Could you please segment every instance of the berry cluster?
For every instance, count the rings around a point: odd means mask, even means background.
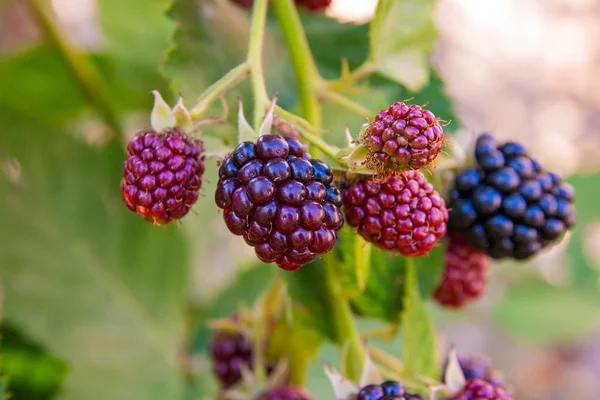
[[[124,202],[128,208],[150,222],[161,225],[180,219],[188,213],[193,204],[197,201],[204,171],[204,150],[202,142],[188,137],[178,127],[159,133],[152,130],[139,132],[128,144],[126,159],[123,170],[123,178],[120,184],[120,188]]]
[[[440,152],[444,141],[444,134],[442,128],[434,114],[418,105],[408,105],[403,102],[396,102],[390,106],[388,110],[381,110],[360,139],[369,150],[367,166],[379,170],[399,170],[409,168],[418,169],[432,163]]]
[[[260,400],[311,400],[311,398],[305,391],[298,387],[289,385],[284,385],[269,390],[260,397]]]
[[[211,352],[213,368],[213,372],[223,388],[229,388],[241,380],[242,376],[241,369],[244,364],[250,371],[253,367],[253,353],[252,344],[246,336],[240,333],[233,333],[219,332],[213,339],[211,346]]]
[[[364,387],[360,390],[355,400],[425,400],[425,398],[418,394],[407,392],[401,384],[395,381],[386,381],[379,385],[370,384]]]
[[[269,134],[259,137],[256,143],[242,142],[224,161],[219,170],[219,181],[215,195],[216,205],[222,209],[225,222],[230,231],[236,235],[241,235],[249,245],[253,246],[258,257],[264,262],[276,262],[280,268],[292,271],[313,260],[316,255],[330,252],[337,239],[337,231],[343,226],[343,216],[340,211],[341,201],[340,191],[332,185],[333,177],[331,169],[323,162],[309,159],[299,141]]]
[[[524,147],[518,143],[509,142],[499,145],[492,136],[486,134],[478,137],[475,148],[476,165],[461,171],[455,178],[454,187],[450,193],[450,231],[466,235],[471,246],[497,259],[509,257],[520,259],[527,259],[562,236],[575,222],[575,212],[573,207],[574,191],[572,187],[564,182],[557,174],[544,172],[537,161],[528,156]]]
[[[467,381],[462,391],[452,397],[450,400],[513,400],[513,397],[505,390],[501,387],[495,386],[481,379],[472,379]]]
[[[386,177],[380,183],[376,177],[369,177],[353,182],[344,192],[343,198],[347,222],[351,226],[357,228],[358,233],[366,239],[381,248],[392,251],[397,251],[406,256],[420,256],[429,252],[438,240],[446,234],[446,224],[448,220],[448,213],[444,201],[433,187],[419,171],[410,170]]]
[[[473,249],[464,238],[458,236],[450,235],[446,254],[443,279],[437,288],[434,293],[434,298],[440,305],[458,308],[463,306],[467,303],[476,299],[481,295],[486,285],[486,276],[487,258],[484,253]]]
[[[458,363],[466,380],[481,379],[494,386],[503,387],[508,393],[503,377],[496,371],[492,369],[489,360],[476,356],[458,356]],[[442,369],[445,371],[448,365],[448,361],[447,359]],[[445,376],[443,376],[441,381],[445,382]]]

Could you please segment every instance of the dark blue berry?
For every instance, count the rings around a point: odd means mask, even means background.
[[[542,188],[540,184],[537,180],[529,180],[522,183],[519,189],[522,196],[527,200],[531,202],[539,199],[543,192]]]
[[[477,218],[477,212],[474,207],[472,202],[469,200],[463,199],[459,199],[454,201],[450,213],[449,223],[452,224],[452,228],[457,229],[464,229],[469,227]]]
[[[548,173],[552,181],[553,185],[558,185],[562,182],[562,178],[556,173],[552,172]]]
[[[258,157],[265,161],[275,158],[281,158],[285,159],[288,155],[289,151],[289,146],[287,142],[281,137],[277,135],[267,134],[259,137],[256,144],[256,153]]]
[[[540,173],[542,169],[540,164],[537,160],[533,159],[531,159],[533,167],[536,173]]]
[[[527,207],[527,203],[525,199],[519,194],[513,193],[503,198],[502,203],[502,208],[505,214],[509,216],[509,217],[518,218],[523,216]]]
[[[536,179],[539,183],[544,191],[551,191],[554,185],[551,177],[549,173],[545,173],[538,175]]]
[[[367,385],[358,392],[357,400],[379,400],[385,396],[384,390],[381,386],[375,385]]]
[[[486,154],[489,154],[497,150],[497,143],[496,139],[492,136],[488,134],[481,134],[477,139],[475,145],[475,153],[478,158]]]
[[[508,192],[512,191],[517,188],[520,182],[519,175],[511,168],[506,167],[495,171],[488,175],[486,179],[486,182],[497,189],[504,192]]]
[[[263,165],[262,161],[258,160],[253,160],[248,162],[241,167],[238,173],[238,177],[239,181],[243,184],[247,184],[250,180],[262,174]]]
[[[332,187],[327,188],[325,199],[325,201],[330,202],[337,206],[337,207],[341,207],[342,201],[342,199],[340,191],[336,188],[332,186]]]
[[[534,241],[532,242],[528,242],[517,245],[513,253],[514,258],[521,260],[526,259],[532,256],[541,250],[542,247],[539,241]]]
[[[264,167],[263,174],[272,181],[277,184],[281,184],[282,182],[286,182],[289,178],[291,174],[289,163],[284,160],[279,158],[269,160]]]
[[[227,178],[236,177],[238,173],[238,168],[234,163],[232,157],[228,157],[221,165],[219,169],[219,178],[222,179]]]
[[[559,219],[553,218],[549,218],[544,224],[542,231],[544,238],[549,240],[553,240],[559,237],[563,233],[565,232],[566,228],[565,223]]]
[[[286,204],[295,205],[300,205],[305,200],[307,193],[305,186],[301,183],[297,181],[290,180],[285,183],[281,185],[277,193],[277,196],[279,200]]]
[[[537,240],[538,238],[538,230],[530,226],[521,224],[517,224],[514,229],[514,242],[522,242],[524,243]]]
[[[553,192],[555,195],[559,197],[569,201],[573,201],[575,197],[575,193],[574,188],[570,185],[566,183],[563,183],[558,186],[557,186]]]
[[[512,169],[523,179],[529,179],[535,177],[536,173],[534,169],[532,161],[528,158],[524,156],[518,156],[509,160],[507,166]]]
[[[285,138],[286,142],[288,143],[289,151],[289,155],[292,156],[299,157],[303,157],[305,153],[305,150],[302,144],[298,141],[294,139],[289,138]]]
[[[490,245],[490,243],[484,227],[484,226],[480,224],[476,224],[472,226],[467,235],[470,243],[476,250],[486,250]]]
[[[505,157],[500,151],[496,151],[491,153],[484,155],[477,159],[480,166],[484,171],[489,172],[499,169],[503,167],[505,162]]]
[[[461,194],[458,189],[454,188],[449,192],[449,196],[450,200],[457,200],[461,198]]]
[[[487,254],[493,258],[498,259],[508,257],[513,253],[514,247],[513,241],[509,237],[505,237],[500,240],[493,242],[491,247],[488,249]]]
[[[387,396],[400,396],[405,393],[404,392],[404,388],[399,382],[393,381],[386,381],[381,384],[381,386]]]
[[[489,236],[500,239],[511,236],[513,232],[514,225],[511,219],[501,214],[496,214],[486,220],[485,225],[485,229]]]
[[[478,169],[473,168],[469,168],[460,172],[456,177],[455,184],[455,188],[463,192],[467,192],[473,189],[480,184],[481,180],[481,174]]]
[[[326,185],[330,185],[333,180],[333,174],[330,167],[322,161],[318,160],[310,160],[314,170],[314,179]]]
[[[290,167],[292,179],[305,183],[312,179],[314,175],[314,169],[312,165],[308,160],[301,158],[296,157],[289,160],[288,163]]]
[[[236,166],[240,167],[248,161],[253,160],[256,156],[256,148],[253,142],[242,142],[236,147],[233,153],[232,158]]]
[[[573,214],[574,216],[574,211],[572,205],[568,201],[561,198],[557,199],[557,210],[556,215],[561,219],[566,222]]]
[[[500,207],[502,202],[502,196],[500,192],[488,186],[481,185],[475,189],[472,197],[474,206],[477,211],[482,214],[492,214],[497,211]]]
[[[543,210],[537,205],[530,205],[526,210],[524,217],[524,222],[529,225],[537,228],[542,227],[545,221],[545,216]]]
[[[556,214],[558,206],[557,203],[556,198],[552,195],[547,193],[542,195],[538,201],[538,205],[541,207],[544,212],[546,216],[552,216]]]
[[[526,150],[524,146],[518,143],[512,142],[507,142],[500,146],[499,145],[499,150],[508,158],[527,155],[526,154]]]

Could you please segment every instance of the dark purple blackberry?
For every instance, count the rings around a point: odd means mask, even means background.
[[[513,400],[513,396],[509,394],[506,390],[501,387],[495,386],[480,379],[471,379],[473,380],[468,380],[461,392],[453,396],[450,400]]]
[[[486,285],[486,276],[487,258],[484,253],[473,249],[464,238],[451,235],[448,240],[448,246],[446,254],[443,278],[434,293],[434,299],[441,305],[455,308],[459,308],[476,299],[481,295]]]
[[[496,259],[506,258],[527,259],[557,240],[575,223],[575,212],[573,207],[574,195],[573,188],[562,180],[558,175],[543,171],[538,162],[528,156],[524,146],[511,142],[500,144],[490,135],[485,134],[478,137],[474,150],[476,165],[462,170],[456,176],[453,189],[449,192],[450,208],[449,232],[465,235],[470,245]]]
[[[211,346],[211,353],[213,368],[213,372],[223,388],[227,389],[239,382],[242,378],[241,369],[243,364],[251,370],[253,367],[253,361],[252,344],[246,336],[240,333],[231,333],[219,332],[213,339]]]
[[[313,12],[320,11],[324,10],[326,8],[331,4],[332,0],[295,0],[295,4],[298,6],[301,6]]]
[[[255,249],[258,258],[267,263],[274,262],[283,269],[292,271],[313,260],[316,255],[330,252],[337,239],[337,232],[343,224],[343,216],[340,211],[341,195],[333,185],[333,176],[330,168],[321,161],[308,158],[304,147],[295,139],[285,139],[276,135],[263,135],[255,143],[247,142],[239,144],[233,153],[227,157],[221,165],[219,172],[220,177],[215,196],[216,205],[224,210],[224,220],[231,233],[243,236],[246,242]]]
[[[311,400],[312,398],[302,389],[296,386],[284,385],[269,390],[260,397],[260,400]]]
[[[406,392],[403,385],[395,381],[386,381],[379,385],[370,384],[364,387],[360,390],[355,400],[426,400],[420,395]]]
[[[204,150],[202,142],[191,138],[178,128],[173,128],[159,133],[149,130],[140,132],[129,141],[127,151],[120,188],[124,202],[128,208],[150,222],[161,225],[180,219],[186,215],[198,198],[205,166],[204,161]]]
[[[440,152],[444,141],[444,134],[442,128],[434,114],[418,105],[409,105],[403,102],[396,102],[387,109],[379,112],[360,139],[369,150],[367,161],[367,166],[377,170],[390,170],[395,171],[409,168],[418,169],[432,163]]]
[[[372,384],[373,385],[368,385],[362,388],[358,393],[357,400],[379,400],[383,398],[386,394],[384,390],[380,385],[376,385]]]
[[[368,241],[386,250],[397,251],[406,256],[420,256],[429,252],[438,240],[445,236],[448,213],[444,201],[433,187],[419,171],[410,170],[384,178],[382,182],[373,177],[369,177],[353,182],[344,192],[344,200],[346,219],[349,225],[357,229],[358,233]]]
[[[230,0],[234,3],[242,7],[247,9],[251,9],[254,4],[254,0]]]

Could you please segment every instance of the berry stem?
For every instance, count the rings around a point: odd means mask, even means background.
[[[327,85],[329,89],[336,90],[340,90],[352,86],[356,82],[360,80],[364,79],[368,77],[374,72],[375,68],[375,64],[368,60],[359,67],[352,71],[348,74],[336,80],[328,81]]]
[[[268,98],[264,76],[262,63],[264,36],[268,3],[269,0],[255,0],[254,2],[251,25],[250,38],[247,62],[250,66],[250,70],[254,107],[254,116],[253,120],[255,132],[258,132],[262,122],[265,108],[268,102]]]
[[[95,66],[90,59],[85,55],[83,51],[76,49],[74,44],[61,29],[56,21],[47,1],[39,0],[26,0],[40,27],[44,34],[54,47],[65,65],[71,72],[81,91],[88,101],[96,110],[109,128],[117,135],[122,131],[117,114],[115,110],[106,96],[102,88],[101,78]]]
[[[209,106],[229,89],[235,86],[247,77],[250,72],[250,65],[248,62],[244,62],[231,70],[208,88],[200,95],[196,104],[190,112],[190,114],[193,120],[199,119],[206,111]]]
[[[365,118],[369,116],[375,115],[376,113],[359,103],[349,98],[338,92],[331,90],[324,90],[321,94],[321,96],[324,100],[329,101],[338,105],[353,113]]]
[[[321,78],[312,55],[301,21],[293,0],[273,0],[272,4],[283,33],[291,59],[295,73],[298,87],[302,113],[303,116],[314,125],[320,125],[321,117],[321,110],[317,95],[319,86],[321,86]]]

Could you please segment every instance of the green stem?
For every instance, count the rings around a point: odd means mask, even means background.
[[[265,108],[268,101],[268,96],[263,71],[262,61],[264,38],[268,0],[255,0],[254,3],[251,26],[250,39],[247,61],[251,69],[251,80],[254,105],[254,128],[257,133],[262,122]]]
[[[196,104],[190,112],[191,117],[195,120],[201,117],[209,106],[229,89],[235,86],[247,77],[250,71],[250,64],[246,62],[234,68],[205,90],[200,96]]]
[[[322,81],[313,58],[302,24],[293,0],[273,0],[272,5],[274,9],[284,36],[294,69],[299,92],[300,103],[303,116],[314,125],[320,125],[321,117],[321,109],[317,99],[318,88]]]
[[[323,99],[329,101],[338,105],[362,117],[366,117],[373,116],[375,113],[366,107],[359,103],[337,92],[330,90],[325,90],[321,95]]]
[[[87,100],[97,111],[104,121],[112,130],[116,134],[120,133],[121,129],[116,112],[103,91],[101,79],[95,66],[91,61],[83,52],[77,51],[71,42],[67,37],[60,29],[54,20],[54,16],[49,9],[49,4],[47,0],[27,0],[31,10],[36,18],[39,26],[55,48],[62,59],[65,65],[72,73],[83,94]]]
[[[347,87],[362,79],[366,78],[372,74],[375,69],[375,65],[370,61],[368,60],[359,67],[348,74],[336,80],[329,81],[327,85],[330,89],[335,90],[339,90]]]

